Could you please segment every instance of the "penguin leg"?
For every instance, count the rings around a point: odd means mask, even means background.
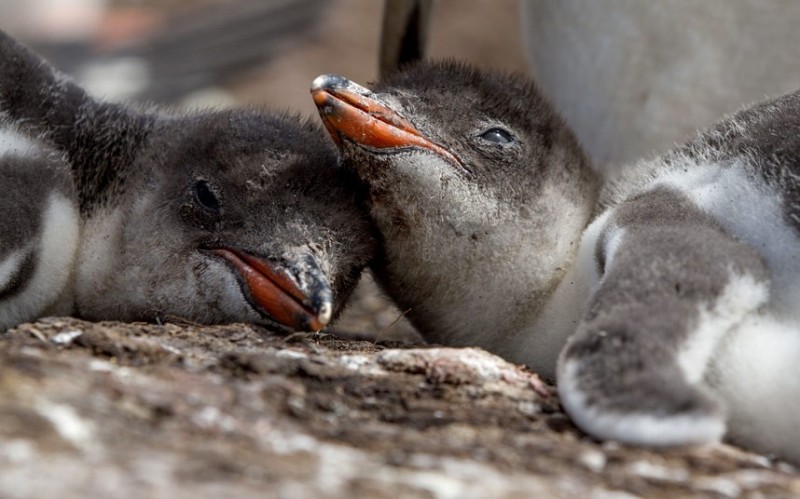
[[[664,446],[702,444],[720,440],[726,429],[724,407],[703,384],[704,372],[721,339],[768,299],[767,271],[756,251],[729,235],[708,215],[700,211],[678,191],[660,187],[615,207],[594,250],[600,280],[588,303],[588,311],[559,358],[558,387],[565,408],[579,426],[596,437],[641,445]]]

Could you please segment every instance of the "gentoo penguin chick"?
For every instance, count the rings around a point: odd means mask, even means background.
[[[557,379],[563,405],[579,426],[596,437],[643,445],[664,446],[711,443],[724,436],[743,445],[800,462],[800,311],[800,92],[740,112],[664,158],[643,162],[602,187],[572,134],[530,81],[477,71],[454,63],[420,64],[379,81],[372,92],[339,76],[319,76],[311,89],[324,123],[342,150],[345,161],[367,187],[365,203],[381,235],[382,248],[374,270],[383,286],[429,340],[448,344],[479,345]]]
[[[93,320],[153,320],[177,318],[203,323],[250,321],[281,331],[322,329],[337,312],[374,251],[370,223],[356,205],[349,174],[338,166],[339,158],[321,128],[293,116],[248,110],[205,112],[179,116],[152,110],[144,112],[96,100],[12,38],[0,32],[0,171],[4,193],[0,208],[0,328],[53,313],[70,314]]]

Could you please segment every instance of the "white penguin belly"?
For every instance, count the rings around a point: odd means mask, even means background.
[[[761,314],[747,319],[724,339],[708,370],[706,377],[707,382],[726,403],[728,415],[728,440],[764,452],[773,453],[796,462],[800,462],[800,367],[800,329],[795,321],[780,320],[769,314]]]
[[[69,284],[72,276],[79,234],[79,213],[71,201],[57,193],[53,193],[47,201],[42,218],[38,241],[31,241],[27,247],[34,248],[35,254],[34,261],[35,269],[27,282],[23,283],[21,291],[0,301],[0,328],[6,328],[22,322],[32,320],[42,315],[71,312],[72,302]],[[1,284],[8,284],[8,279],[20,271],[25,260],[23,251],[15,251],[8,255],[0,264],[0,271],[7,280]]]

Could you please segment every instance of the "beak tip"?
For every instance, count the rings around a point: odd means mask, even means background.
[[[332,319],[334,307],[334,302],[333,291],[330,285],[330,282],[321,271],[318,267],[317,270],[311,272],[306,275],[306,279],[307,285],[301,288],[306,299],[305,306],[307,312],[305,324],[308,330],[319,331],[328,325]]]
[[[314,316],[310,317],[305,320],[305,326],[300,326],[304,329],[308,331],[319,331],[325,328],[329,324],[330,320],[330,314],[326,315],[321,314],[315,317]]]
[[[332,89],[345,87],[347,80],[340,76],[331,74],[323,74],[314,79],[311,85],[311,93],[323,92]]]
[[[308,329],[315,331],[319,331],[328,325],[332,319],[333,309],[332,299],[324,299],[322,302],[312,307],[316,313],[308,317]]]
[[[332,315],[332,302],[326,302],[320,309],[317,317],[318,321],[324,325],[326,325],[330,322]]]
[[[293,330],[316,331],[323,329],[332,319],[333,311],[333,293],[327,278],[313,258],[298,263],[294,268],[276,264],[269,260],[230,247],[211,248],[211,253],[226,260],[239,274],[248,291],[246,295],[256,309],[269,316],[276,322]]]

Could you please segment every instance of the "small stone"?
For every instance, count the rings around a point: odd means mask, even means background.
[[[67,346],[71,344],[75,339],[81,336],[84,332],[77,330],[71,330],[59,333],[53,336],[50,340],[52,343],[61,346]]]
[[[741,496],[741,488],[733,481],[729,479],[718,477],[701,477],[693,480],[693,487],[697,490],[710,492],[725,497],[730,497],[732,498]]]
[[[681,483],[687,481],[690,476],[689,472],[685,469],[681,468],[669,467],[654,463],[640,460],[633,463],[628,467],[631,473],[645,478],[668,482],[674,482]]]
[[[591,471],[597,473],[602,471],[605,467],[607,460],[605,455],[601,452],[594,450],[588,450],[581,453],[578,458],[579,463]]]

